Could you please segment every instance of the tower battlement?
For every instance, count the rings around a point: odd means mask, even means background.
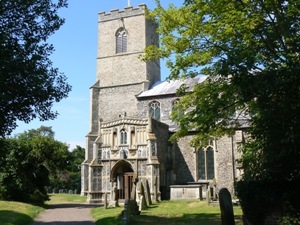
[[[146,4],[141,4],[137,7],[128,6],[123,9],[124,10],[114,9],[109,12],[101,12],[97,15],[99,15],[98,21],[101,22],[118,19],[125,17],[129,17],[139,15],[143,15],[145,14]]]

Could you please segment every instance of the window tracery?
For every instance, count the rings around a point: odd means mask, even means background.
[[[127,52],[127,34],[125,29],[123,28],[119,28],[116,34],[116,53],[122,53]]]
[[[155,101],[154,101],[150,103],[149,106],[149,113],[150,117],[154,118],[155,120],[160,121],[161,117],[160,113],[160,109],[161,107],[159,102]]]

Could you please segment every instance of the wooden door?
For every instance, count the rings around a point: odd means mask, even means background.
[[[124,185],[123,183],[124,191],[124,199],[130,199],[131,191],[132,191],[133,179],[133,173],[131,172],[126,172],[128,173],[124,173],[124,180],[123,178]]]

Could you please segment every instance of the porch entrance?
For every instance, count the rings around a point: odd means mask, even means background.
[[[132,185],[133,177],[134,173],[132,172],[125,172],[123,175],[122,179],[122,183],[121,187],[124,187],[119,189],[118,188],[119,195],[119,199],[129,199],[132,189]]]
[[[125,199],[129,199],[130,197],[131,192],[133,184],[132,183],[134,175],[134,172],[131,165],[128,161],[124,160],[120,160],[120,161],[116,163],[111,172],[111,178],[115,183],[116,181],[117,191],[117,198],[118,198],[120,202],[124,202]]]

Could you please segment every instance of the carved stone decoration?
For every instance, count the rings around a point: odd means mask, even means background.
[[[137,151],[136,149],[129,149],[129,152],[130,156],[135,156]]]
[[[122,119],[110,122],[103,123],[101,124],[101,128],[105,128],[112,127],[125,124],[140,125],[147,125],[148,122],[149,121],[145,119],[145,120],[132,119],[128,118],[124,118]]]
[[[125,159],[126,158],[126,154],[124,150],[122,148],[120,151],[120,157],[121,159]]]
[[[111,152],[114,157],[119,153],[119,149],[115,148],[116,149],[111,149]]]

